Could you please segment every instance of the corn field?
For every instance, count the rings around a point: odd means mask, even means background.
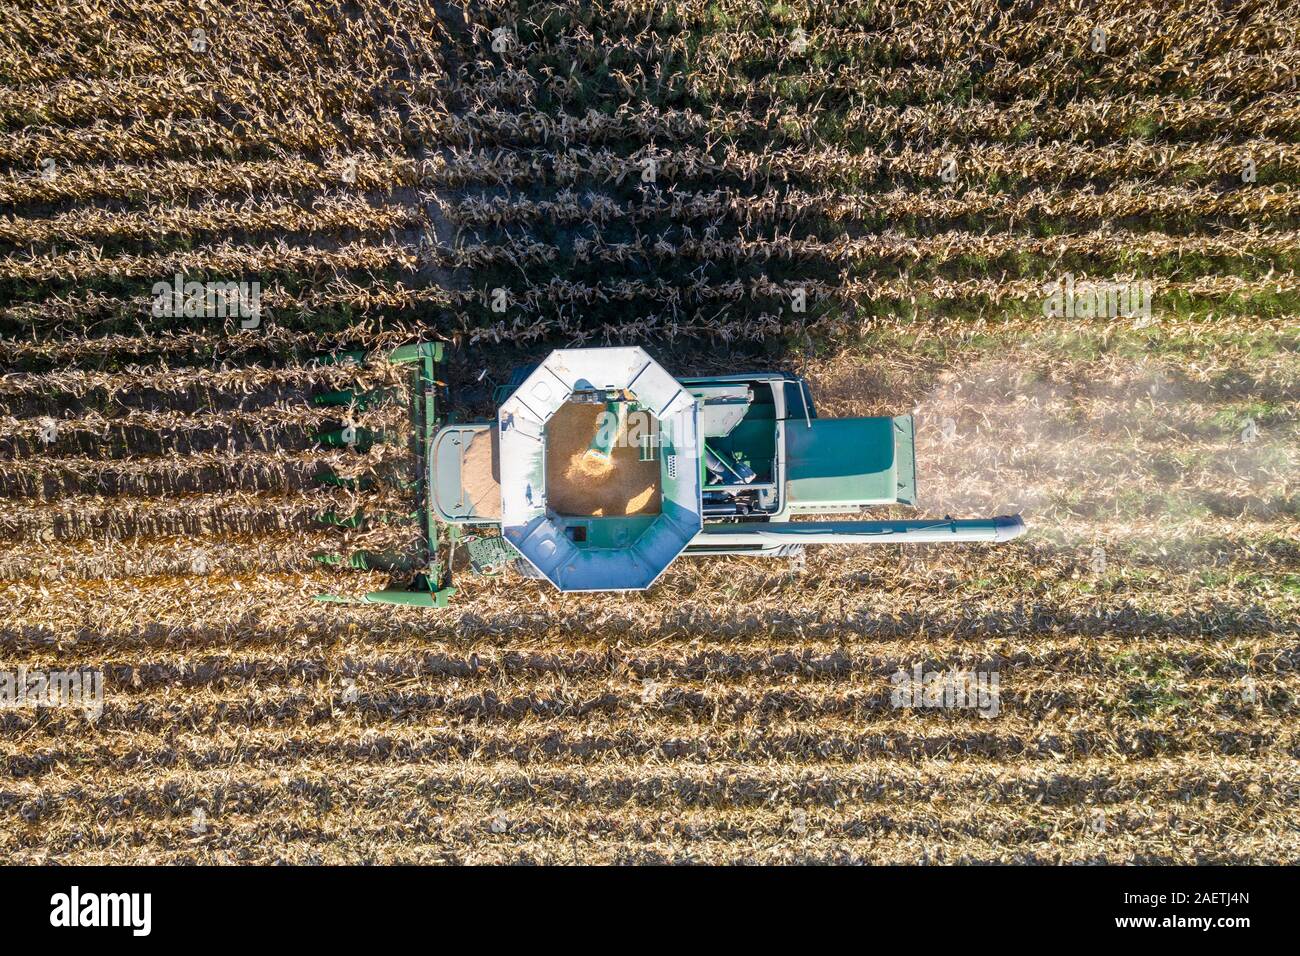
[[[1081,0],[786,0],[363,0],[283,4],[256,0],[0,0],[0,668],[102,670],[101,711],[0,709],[0,861],[19,863],[517,862],[1296,863],[1300,849],[1300,6],[1276,0],[1086,3]],[[384,363],[321,360],[421,341],[446,343],[450,391],[475,415],[512,370],[558,347],[642,344],[676,375],[788,368],[806,377],[822,415],[917,415],[920,506],[890,515],[1023,513],[1031,533],[1000,548],[813,548],[802,565],[761,558],[680,559],[644,594],[570,595],[520,575],[458,576],[455,602],[445,610],[316,603],[313,595],[384,589],[391,572],[346,561],[353,551],[402,555],[413,547],[402,403],[339,408],[312,403],[324,391],[404,388]],[[917,667],[997,672],[999,713],[894,707],[890,676]],[[159,309],[158,283],[256,283],[258,314],[214,317]],[[1141,285],[1151,304],[1139,314],[1051,314],[1044,303],[1066,281]],[[321,436],[348,425],[388,437],[367,447],[338,447]]]

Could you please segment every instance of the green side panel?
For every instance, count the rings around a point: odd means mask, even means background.
[[[318,395],[313,398],[313,404],[320,406],[346,406],[352,404],[356,399],[356,393],[348,388],[344,390],[339,390]]]
[[[456,592],[455,587],[445,587],[435,591],[412,591],[390,590],[370,592],[360,597],[354,597],[332,594],[317,594],[313,599],[321,602],[351,604],[380,604],[425,607],[446,607]]]
[[[446,587],[431,592],[425,591],[411,591],[389,590],[366,593],[363,599],[365,603],[428,607],[446,607],[450,599],[456,592],[455,587]]]
[[[332,566],[344,566],[363,571],[391,571],[409,569],[411,562],[402,555],[392,552],[383,552],[355,551],[347,557],[336,553],[317,553],[312,555],[313,560],[319,563]]]
[[[898,480],[895,445],[895,419],[888,417],[872,418],[812,418],[811,423],[788,421],[785,428],[787,459],[787,499],[793,507],[846,507],[895,503],[898,499]]]
[[[323,525],[351,528],[358,528],[364,525],[366,518],[364,510],[359,510],[346,517],[338,515],[335,511],[329,510],[318,516],[318,521]]]
[[[336,429],[317,433],[314,437],[316,441],[329,447],[350,447],[359,452],[364,452],[374,445],[376,441],[383,441],[382,435],[365,428],[357,428],[353,430],[351,442],[347,441],[347,435],[344,429]]]
[[[354,406],[360,410],[364,410],[385,400],[386,396],[383,390],[372,390],[364,392],[356,392],[350,389],[344,389],[318,395],[313,398],[313,405],[329,407],[341,407]]]
[[[894,417],[896,473],[897,479],[897,499],[899,503],[915,506],[917,500],[917,490],[913,415]]]

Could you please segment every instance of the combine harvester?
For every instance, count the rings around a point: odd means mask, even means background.
[[[892,544],[1008,541],[1026,530],[1019,515],[972,520],[790,520],[916,502],[913,417],[817,418],[805,380],[789,374],[763,372],[675,379],[639,347],[554,350],[538,367],[520,369],[496,393],[497,420],[459,422],[436,406],[441,343],[406,346],[386,356],[390,362],[413,366],[411,422],[419,521],[426,548],[408,589],[376,591],[354,599],[323,594],[320,599],[444,607],[455,591],[450,579],[455,549],[464,544],[474,572],[493,574],[512,564],[527,576],[544,578],[565,592],[644,590],[679,556],[797,556],[807,544]],[[356,404],[357,396],[344,392],[322,397],[322,404]]]

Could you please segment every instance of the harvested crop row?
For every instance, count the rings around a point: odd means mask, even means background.
[[[447,763],[466,759],[539,768],[562,766],[607,769],[631,761],[680,766],[709,765],[725,753],[742,766],[778,761],[823,770],[869,761],[893,772],[900,792],[925,800],[946,789],[983,781],[1007,803],[1027,798],[1043,783],[1038,774],[1046,767],[1058,773],[1063,790],[1111,792],[1122,801],[1124,777],[1138,787],[1172,760],[1189,763],[1197,757],[1216,757],[1211,730],[1176,753],[1130,754],[1123,774],[1103,764],[1110,757],[1104,745],[1090,752],[1053,750],[1052,734],[1041,734],[1033,746],[982,721],[983,733],[956,728],[942,718],[914,717],[909,731],[869,732],[835,718],[812,721],[784,721],[781,725],[699,728],[664,722],[630,723],[597,715],[495,726],[423,727],[409,721],[379,724],[339,698],[347,688],[340,680],[335,688],[337,712],[328,721],[199,733],[139,732],[134,741],[110,733],[62,738],[52,734],[37,754],[10,739],[0,746],[0,762],[16,780],[36,782],[68,765],[126,774],[143,758],[160,767],[201,772],[232,766],[243,753],[248,762],[290,773],[300,763],[389,770],[414,761]],[[1183,780],[1189,789],[1202,790],[1219,775],[1188,768]],[[1241,753],[1237,771],[1224,774],[1229,781],[1244,773],[1253,754]],[[1261,726],[1253,717],[1237,717],[1237,733]],[[1001,763],[1009,756],[1024,758],[1012,768]],[[1069,805],[1064,793],[1057,794],[1059,805]]]
[[[320,515],[330,511],[351,515],[359,505],[358,495],[342,487],[324,487],[290,497],[227,492],[195,495],[178,502],[157,499],[139,503],[127,512],[112,500],[89,495],[52,505],[9,507],[0,526],[0,538],[7,540],[91,540],[117,542],[140,537],[215,536],[318,529]]]
[[[316,531],[273,532],[258,536],[233,535],[205,540],[185,537],[153,541],[146,539],[135,542],[129,550],[115,547],[111,541],[100,542],[89,540],[43,541],[38,540],[11,542],[6,555],[0,558],[0,582],[33,579],[48,581],[64,579],[81,580],[130,579],[140,577],[182,576],[202,573],[283,572],[308,569],[312,553],[336,550],[346,541],[335,528]]]
[[[282,448],[271,451],[251,451],[243,447],[237,451],[213,451],[120,460],[62,457],[0,461],[0,493],[8,498],[52,502],[93,489],[99,496],[145,498],[186,495],[223,489],[286,494],[310,488],[319,476],[332,473],[350,464],[345,451],[294,453]]]

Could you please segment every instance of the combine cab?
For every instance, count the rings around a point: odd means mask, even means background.
[[[361,601],[443,606],[451,595],[451,552],[463,543],[474,572],[491,574],[511,565],[530,576],[545,578],[562,591],[642,590],[649,587],[679,554],[797,556],[807,544],[885,544],[1007,541],[1025,531],[1020,516],[971,519],[817,521],[815,516],[855,512],[865,507],[916,503],[916,480],[912,416],[819,419],[804,380],[785,373],[748,373],[675,379],[639,347],[556,350],[535,368],[521,370],[497,394],[495,421],[447,422],[435,402],[439,343],[399,348],[388,360],[412,366],[412,445],[417,459],[418,516],[428,546],[408,589],[372,592]]]

